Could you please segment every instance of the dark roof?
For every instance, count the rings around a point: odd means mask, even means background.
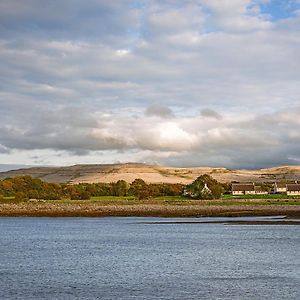
[[[287,191],[300,191],[300,184],[287,184]]]
[[[255,191],[258,192],[265,192],[267,191],[260,186],[255,186]]]
[[[277,188],[286,188],[286,183],[276,183],[278,182],[274,183],[277,185]]]
[[[254,185],[252,184],[232,184],[232,191],[254,191]]]

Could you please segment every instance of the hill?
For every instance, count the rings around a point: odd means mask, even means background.
[[[189,184],[199,176],[205,174],[209,174],[215,179],[221,182],[229,182],[233,181],[246,182],[272,182],[275,180],[300,180],[300,166],[287,166],[264,169],[252,170],[231,170],[224,168],[194,167],[195,168],[177,168],[143,164],[137,163],[128,163],[124,164],[105,164],[83,165],[78,165],[62,167],[38,167],[26,168],[4,172],[0,172],[0,179],[18,176],[29,175],[35,178],[39,178],[48,182],[65,183],[86,183],[109,182],[115,182],[121,179],[130,182],[139,177],[148,183],[178,183]]]

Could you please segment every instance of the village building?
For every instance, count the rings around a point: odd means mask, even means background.
[[[208,187],[206,183],[205,184],[202,190],[201,189],[201,193],[206,193],[211,194],[211,191]]]
[[[268,191],[267,191],[260,186],[255,186],[255,194],[260,195],[267,195],[268,193]]]
[[[198,193],[190,191],[186,189],[184,189],[183,194],[183,196],[188,196],[193,198],[197,198],[201,192],[202,195],[203,194],[212,194],[212,192],[209,187],[208,187],[206,183],[205,183],[203,188],[202,189],[200,193],[198,191]]]
[[[235,195],[240,195],[255,194],[255,185],[253,183],[249,184],[232,183],[232,194]]]
[[[184,195],[182,196],[195,198],[199,195],[197,194],[192,192],[186,189],[184,189],[183,194]]]
[[[285,183],[279,183],[275,182],[274,187],[274,193],[286,193],[287,191],[287,184]]]
[[[287,195],[291,196],[300,195],[300,184],[296,183],[292,184],[286,184],[286,191]]]

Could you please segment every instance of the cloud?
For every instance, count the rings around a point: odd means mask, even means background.
[[[75,3],[71,0],[64,0],[60,1],[56,0],[43,2],[36,0],[25,0],[21,2],[17,0],[3,0],[0,4],[0,13],[1,27],[0,31],[1,35],[7,38],[17,38],[21,39],[23,37],[48,38],[60,40],[63,39],[68,40],[72,39],[95,40],[102,39],[111,40],[116,36],[120,37],[127,34],[128,28],[134,28],[138,17],[136,9],[132,8],[123,1],[118,1],[92,0],[87,2],[79,0]]]
[[[218,29],[223,30],[227,30],[231,32],[240,32],[262,30],[266,30],[271,29],[272,23],[268,20],[267,16],[261,13],[258,5],[253,2],[255,1],[247,0],[232,0],[228,1],[208,0],[204,0],[205,5],[211,10],[213,22]]]
[[[0,2],[0,153],[0,162],[16,160],[20,163],[31,164],[33,160],[44,161],[48,164],[67,161],[72,162],[100,160],[110,161],[126,159],[145,161],[154,160],[175,165],[198,165],[202,164],[249,167],[285,163],[297,163],[299,140],[299,128],[300,62],[298,58],[300,50],[299,36],[300,18],[296,11],[285,18],[273,20],[270,12],[262,10],[262,1],[239,0],[227,1],[184,1],[174,0],[141,2],[131,1],[71,1],[67,0],[42,2],[36,0],[10,1]],[[31,158],[29,152],[34,152],[38,158]]]
[[[201,114],[203,117],[214,118],[219,120],[222,119],[222,116],[217,112],[211,109],[203,109],[202,111],[201,109]]]
[[[174,116],[172,110],[168,107],[158,104],[153,104],[146,108],[145,115],[148,116],[156,116],[164,118],[169,118]]]
[[[40,110],[35,122],[26,125],[20,121],[19,125],[0,127],[0,138],[2,142],[2,148],[12,151],[44,150],[67,151],[70,155],[87,156],[91,153],[99,151],[119,151],[120,155],[126,151],[147,152],[141,159],[148,161],[154,159],[163,163],[170,163],[178,165],[183,162],[188,165],[194,164],[196,159],[202,164],[223,165],[234,167],[242,166],[247,167],[256,167],[260,164],[267,165],[276,161],[282,163],[295,162],[292,157],[297,157],[300,141],[298,133],[299,125],[296,121],[299,111],[296,107],[293,113],[288,111],[280,111],[270,114],[255,116],[245,113],[236,118],[230,113],[224,114],[221,119],[208,115],[184,117],[178,116],[171,119],[159,118],[153,119],[153,115],[136,117],[114,112],[110,114],[104,114],[87,110],[83,111],[74,108],[67,107],[54,111],[49,116],[49,110]]]
[[[0,144],[0,153],[9,153],[9,149],[6,147]]]

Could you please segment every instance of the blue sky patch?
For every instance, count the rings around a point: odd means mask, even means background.
[[[262,4],[261,7],[261,12],[270,15],[272,20],[274,21],[284,19],[291,17],[296,13],[294,12],[300,9],[300,2],[298,2],[294,0],[286,0],[288,1],[282,0],[273,0],[266,4]]]

